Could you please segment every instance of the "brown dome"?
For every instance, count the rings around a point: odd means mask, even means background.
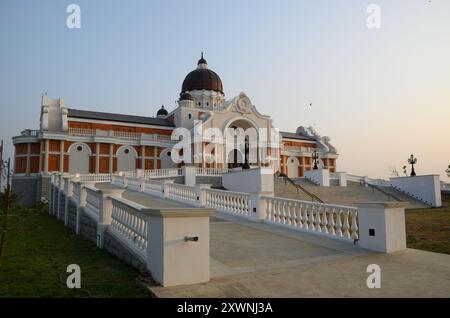
[[[181,93],[194,90],[211,90],[223,93],[223,87],[222,82],[219,76],[213,71],[207,68],[207,63],[202,54],[201,58],[198,62],[198,68],[188,74],[184,80],[182,85],[182,89]]]

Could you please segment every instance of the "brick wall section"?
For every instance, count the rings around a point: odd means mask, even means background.
[[[36,204],[36,197],[38,182],[38,177],[13,177],[12,180],[12,189],[13,193],[19,195],[18,204],[25,206],[32,206]]]

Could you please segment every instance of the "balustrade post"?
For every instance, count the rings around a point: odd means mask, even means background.
[[[56,213],[56,217],[59,221],[61,219],[61,215],[62,195],[64,192],[64,179],[62,175],[62,174],[59,175],[58,184],[58,205]]]
[[[168,198],[169,196],[169,187],[168,185],[173,183],[173,180],[162,180],[161,183],[161,198]]]
[[[144,176],[144,170],[142,169],[136,169],[136,178],[143,178]]]
[[[65,195],[65,196],[64,223],[66,227],[68,224],[68,215],[69,203],[70,199],[73,195],[73,183],[70,177],[66,177],[66,181],[65,182],[67,185],[67,191]]]
[[[80,193],[79,196],[79,200],[77,205],[76,214],[76,234],[79,234],[80,230],[80,223],[81,211],[86,205],[87,192],[83,184],[79,181],[76,182],[79,184]]]
[[[205,207],[206,205],[206,189],[208,189],[212,186],[210,185],[197,185],[195,186],[196,200],[196,206],[201,207]]]
[[[48,212],[50,216],[52,213],[52,207],[54,199],[53,196],[53,186],[54,178],[53,173],[50,177],[48,197]]]
[[[267,199],[264,199],[261,194],[257,193],[255,194],[250,194],[250,215],[249,220],[257,222],[262,222],[266,219],[267,209],[267,203],[268,205]]]
[[[360,203],[354,204],[358,207],[359,233],[359,246],[363,248],[378,252],[389,253],[406,249],[405,213],[404,209],[406,205],[405,202],[376,202],[372,203]]]
[[[189,208],[182,211],[178,209],[173,210],[169,209],[153,210],[146,212],[146,221],[148,225],[147,240],[147,266],[153,278],[157,282],[165,287],[177,285],[203,283],[209,281],[210,275],[210,248],[209,219],[214,209],[205,209]]]
[[[102,248],[104,247],[105,234],[107,230],[107,228],[111,225],[113,204],[112,201],[111,196],[117,197],[121,198],[126,189],[109,189],[100,191],[99,196],[99,218],[97,226],[97,247]]]

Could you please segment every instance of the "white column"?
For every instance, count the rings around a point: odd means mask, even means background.
[[[186,165],[182,167],[182,168],[185,181],[185,185],[190,186],[194,186],[196,183],[196,171],[197,167],[193,166],[186,166]]]
[[[26,175],[29,175],[30,173],[30,164],[31,158],[30,154],[31,150],[31,144],[29,143],[27,143],[27,154],[26,171]]]
[[[146,146],[144,144],[141,148],[141,169],[144,170],[145,170],[145,154],[146,148],[145,150]]]
[[[48,169],[49,153],[49,141],[47,138],[45,141],[45,148],[44,165],[44,173],[46,174],[48,173]]]
[[[95,165],[96,165],[95,169],[95,173],[98,174],[99,172],[99,165],[100,161],[99,160],[100,151],[99,147],[100,149],[99,143],[96,143],[96,156]]]
[[[59,167],[60,169],[59,168],[60,173],[64,173],[64,142],[62,139],[60,142],[60,160]]]
[[[112,174],[113,172],[113,144],[110,144],[109,147],[109,173]]]

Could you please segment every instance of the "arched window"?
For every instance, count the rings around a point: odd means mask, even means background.
[[[92,153],[90,148],[87,144],[81,143],[75,143],[70,146],[68,150],[69,158],[69,173],[74,174],[78,173],[85,174],[89,173],[89,157]]]
[[[120,171],[132,171],[136,170],[136,159],[138,155],[137,154],[136,150],[131,146],[123,146],[118,149],[116,154],[117,158],[117,170]]]

